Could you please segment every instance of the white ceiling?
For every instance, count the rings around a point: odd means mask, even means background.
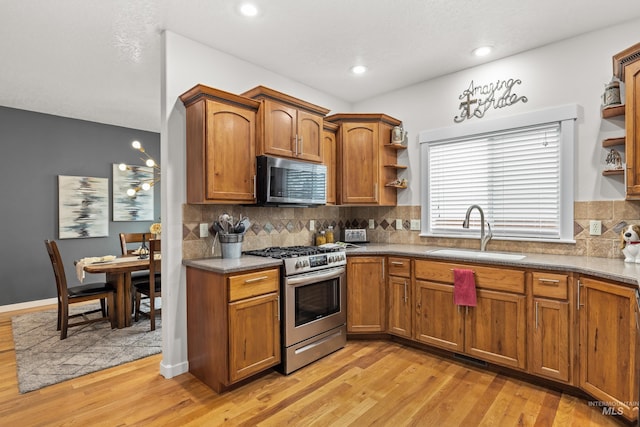
[[[613,3],[600,0],[254,0],[262,12],[258,17],[249,20],[237,14],[239,0],[0,0],[0,105],[158,132],[160,128],[160,67],[161,31],[167,29],[253,63],[349,102],[357,102],[379,94],[584,33],[640,17],[640,2],[636,0],[617,0]],[[481,60],[469,54],[474,48],[485,44],[494,45],[494,54]],[[348,69],[359,61],[371,70],[364,76],[351,76]]]

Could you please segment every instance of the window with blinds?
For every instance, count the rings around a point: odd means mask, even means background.
[[[423,186],[426,185],[426,206],[423,198],[423,219],[427,219],[427,234],[451,236],[458,234],[476,235],[480,227],[480,215],[474,210],[471,215],[470,230],[461,229],[468,206],[479,204],[484,210],[485,218],[491,225],[494,238],[544,240],[572,239],[573,196],[563,204],[562,195],[568,196],[572,189],[562,182],[568,175],[562,171],[565,166],[572,175],[573,141],[573,119],[564,128],[562,121],[557,121],[427,141],[423,146]],[[563,161],[563,140],[565,145],[571,145],[570,156]],[[570,210],[571,219],[567,221],[567,213],[562,210]]]

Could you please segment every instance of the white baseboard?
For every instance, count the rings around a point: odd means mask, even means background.
[[[20,303],[6,305],[0,306],[0,313],[2,313],[19,310],[26,309],[35,308],[48,305],[57,305],[57,298],[54,297],[49,299],[32,301]]]
[[[160,371],[161,375],[167,379],[173,378],[174,377],[188,372],[188,361],[181,362],[175,365],[166,365],[163,360],[160,364]]]

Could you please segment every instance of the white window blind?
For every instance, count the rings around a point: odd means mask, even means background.
[[[485,212],[485,220],[490,221],[494,237],[526,237],[546,239],[559,239],[561,235],[561,203],[560,198],[561,164],[560,159],[561,121],[450,139],[429,142],[427,150],[428,198],[428,209],[430,231],[435,234],[461,233],[461,225],[468,207],[472,204],[479,204]],[[471,216],[470,228],[480,229],[479,213],[474,211]]]

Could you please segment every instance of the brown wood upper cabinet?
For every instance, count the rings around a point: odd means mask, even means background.
[[[336,204],[336,185],[337,163],[337,148],[336,133],[338,129],[338,125],[324,121],[323,138],[323,164],[327,167],[326,190],[326,200],[327,204]]]
[[[202,85],[198,85],[179,96],[186,109],[187,203],[255,203],[254,183],[255,175],[256,116],[260,103],[254,100]]]
[[[640,43],[639,43],[613,56],[613,61],[614,75],[624,82],[625,86],[625,121],[626,137],[625,150],[626,172],[625,180],[626,182],[626,200],[640,200]]]
[[[325,120],[340,125],[337,135],[338,151],[337,204],[370,205],[393,206],[397,203],[396,193],[398,189],[386,185],[397,179],[397,170],[392,166],[397,164],[397,147],[391,144],[391,131],[393,127],[401,125],[401,121],[384,114],[342,113],[329,116]]]
[[[323,124],[323,118],[329,110],[263,86],[259,86],[242,94],[243,96],[261,101],[258,119],[257,155],[265,154],[281,157],[291,158],[321,163],[323,159],[323,146],[322,142]]]

